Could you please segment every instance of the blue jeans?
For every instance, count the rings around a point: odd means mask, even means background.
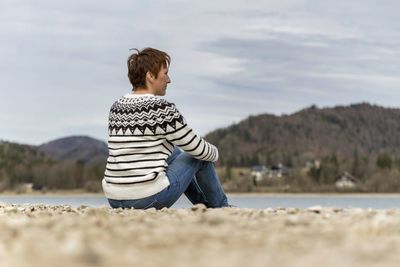
[[[224,207],[228,206],[228,201],[215,170],[214,163],[196,159],[186,152],[181,152],[176,146],[174,151],[167,160],[168,166],[166,173],[170,183],[168,187],[156,194],[142,199],[126,200],[118,200],[108,199],[110,206],[114,208],[126,208],[145,209],[153,207],[157,209],[168,208],[172,206],[180,197],[184,193],[189,200],[194,204],[202,203],[208,207],[215,208]]]

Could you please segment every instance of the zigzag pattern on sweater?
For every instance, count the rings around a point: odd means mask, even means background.
[[[174,107],[175,105],[166,101],[167,100],[151,97],[141,97],[144,99],[127,98],[123,98],[115,102],[111,109],[114,113],[119,114],[126,114],[139,113],[144,112],[142,113],[147,113],[153,110],[161,109],[162,110],[168,107]]]
[[[109,130],[110,134],[113,130],[117,133],[122,130],[123,135],[129,129],[132,134],[138,129],[143,135],[148,128],[154,135],[156,133],[157,128],[162,129],[163,133],[167,133],[168,125],[175,130],[179,126],[176,124],[185,125],[185,121],[183,117],[176,108],[174,104],[167,101],[166,100],[153,97],[142,97],[140,98],[122,98],[114,103],[110,110],[109,123]]]

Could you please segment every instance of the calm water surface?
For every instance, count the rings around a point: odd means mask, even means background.
[[[325,207],[354,208],[370,208],[379,209],[400,208],[400,194],[392,195],[327,195],[303,195],[291,194],[285,195],[228,195],[230,203],[241,208],[254,208],[261,209],[282,207],[286,208],[290,207],[301,208],[305,208],[318,205]],[[100,195],[87,196],[71,195],[63,195],[59,196],[49,195],[50,196],[42,195],[37,196],[27,195],[0,195],[0,203],[9,204],[34,204],[57,205],[67,205],[76,206],[85,205],[93,207],[108,205],[107,199]],[[173,208],[186,208],[192,205],[185,197],[181,197],[178,202],[174,204]]]

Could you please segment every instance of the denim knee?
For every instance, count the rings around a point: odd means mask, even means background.
[[[174,146],[174,149],[170,156],[168,157],[166,161],[167,161],[167,164],[171,164],[182,152],[177,146]]]

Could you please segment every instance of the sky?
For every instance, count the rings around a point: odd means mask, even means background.
[[[114,1],[98,0],[0,0],[0,140],[37,145],[59,138],[72,135],[86,135],[103,140],[107,140],[107,123],[109,109],[114,101],[132,90],[127,75],[126,61],[133,48],[153,47],[167,52],[172,58],[169,74],[172,81],[167,90],[166,99],[176,105],[196,133],[204,135],[213,130],[231,125],[253,115],[268,113],[277,115],[290,114],[312,105],[322,107],[367,102],[387,107],[399,107],[400,86],[400,22],[398,18],[399,0],[341,0],[333,1],[311,0],[246,0],[197,1],[193,0],[118,0]]]

